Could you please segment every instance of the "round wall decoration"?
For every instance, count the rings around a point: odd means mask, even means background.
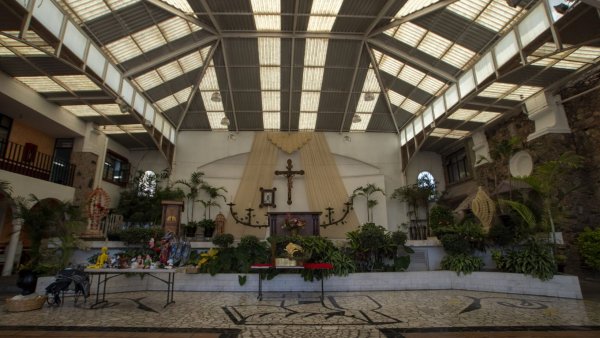
[[[533,169],[533,160],[530,154],[527,151],[523,150],[514,154],[511,158],[509,162],[509,168],[510,172],[513,177],[524,177],[528,176],[532,173]]]

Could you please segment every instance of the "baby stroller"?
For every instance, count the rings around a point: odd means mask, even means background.
[[[90,283],[88,275],[82,270],[70,268],[66,268],[58,273],[55,281],[46,287],[46,293],[48,297],[47,303],[52,306],[58,306],[62,303],[64,296],[64,292],[70,290],[74,290],[75,303],[77,303],[79,296],[83,295],[85,303],[89,295]]]

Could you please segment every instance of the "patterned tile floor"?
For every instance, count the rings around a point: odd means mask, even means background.
[[[64,337],[244,337],[377,337],[600,337],[600,303],[595,301],[453,290],[420,291],[328,293],[322,302],[318,293],[265,293],[264,301],[257,301],[255,293],[175,292],[175,303],[163,308],[166,295],[162,292],[141,292],[108,294],[106,303],[90,308],[94,298],[89,298],[86,304],[74,304],[73,299],[67,297],[62,307],[48,307],[32,312],[9,313],[0,307],[0,336],[25,337],[41,336]]]

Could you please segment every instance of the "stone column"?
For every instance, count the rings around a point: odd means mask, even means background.
[[[12,222],[12,227],[13,231],[10,240],[8,248],[6,252],[6,257],[5,262],[2,273],[2,276],[11,276],[15,258],[15,257],[18,246],[23,220],[20,218],[14,218]]]

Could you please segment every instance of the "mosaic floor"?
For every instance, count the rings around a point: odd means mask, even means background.
[[[45,306],[42,310],[9,314],[2,306],[0,314],[0,336],[27,336],[19,331],[30,331],[31,336],[78,337],[103,336],[101,332],[113,332],[109,337],[139,337],[153,337],[231,337],[484,337],[600,337],[600,302],[469,291],[437,290],[433,291],[415,291],[348,293],[328,293],[322,302],[318,293],[265,293],[264,301],[257,301],[255,293],[175,292],[175,303],[163,308],[167,296],[161,292],[144,292],[109,294],[105,303],[91,309],[92,297],[85,303],[74,304],[73,299],[66,298],[63,306],[53,308]],[[485,335],[477,335],[477,332],[491,332]],[[90,331],[96,331],[96,335],[86,335]]]

